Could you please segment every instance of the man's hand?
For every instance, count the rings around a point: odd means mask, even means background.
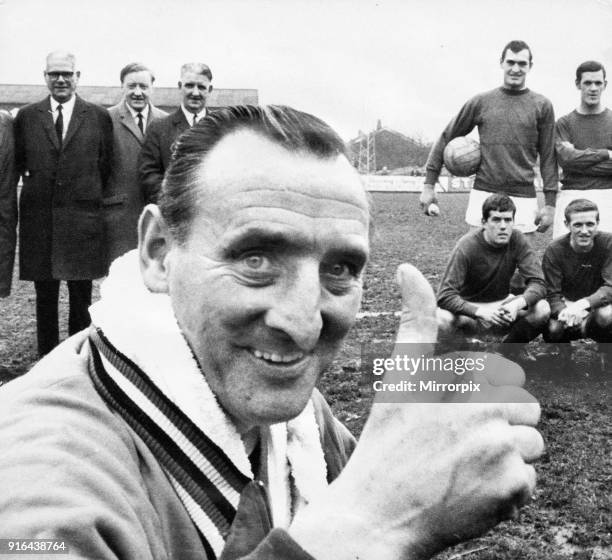
[[[433,203],[437,208],[437,198],[435,192],[435,186],[430,184],[424,184],[422,192],[419,199],[420,205],[425,214],[430,215],[439,215],[430,212],[430,207]],[[439,214],[439,208],[438,211]]]
[[[533,427],[540,417],[539,404],[520,386],[525,377],[519,366],[497,355],[470,353],[472,359],[483,358],[487,363],[485,370],[472,375],[471,380],[480,384],[479,398],[458,397],[443,391],[438,394],[439,402],[426,404],[407,394],[401,403],[383,403],[376,399],[356,449],[342,473],[329,487],[327,492],[297,515],[289,531],[301,546],[319,560],[345,560],[357,558],[368,560],[424,559],[455,543],[480,535],[501,521],[516,517],[519,508],[529,500],[535,487],[535,470],[529,464],[543,453],[543,439]],[[434,294],[427,280],[413,267],[402,265],[398,273],[403,303],[397,342],[403,344],[411,343],[411,354],[427,356],[437,337]],[[421,372],[412,378],[417,382],[429,375]],[[451,375],[449,381],[457,381],[457,376]]]
[[[512,323],[514,319],[511,319],[509,311],[508,311],[502,306],[481,305],[476,309],[475,316],[487,327],[494,325],[500,327],[505,327]]]
[[[537,226],[537,231],[541,233],[545,232],[553,223],[554,219],[555,209],[553,206],[545,205],[538,212],[534,221]]]
[[[518,315],[519,311],[527,307],[527,304],[523,296],[516,296],[518,297],[513,297],[504,302],[500,307],[500,312],[508,322],[508,324],[514,323]]]
[[[589,302],[586,298],[570,303],[558,313],[558,320],[564,323],[568,327],[572,327],[581,325],[583,320],[587,317],[588,313]]]

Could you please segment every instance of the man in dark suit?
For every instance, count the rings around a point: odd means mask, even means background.
[[[209,67],[202,63],[186,63],[181,68],[181,80],[177,83],[182,96],[181,106],[173,113],[154,123],[148,128],[140,159],[140,178],[141,188],[146,202],[156,202],[163,178],[170,161],[172,144],[180,134],[195,124],[206,115],[206,105],[212,89],[212,73]]]
[[[109,109],[113,125],[114,146],[112,170],[107,196],[104,201],[107,248],[107,257],[109,263],[119,256],[136,247],[138,242],[137,229],[138,218],[144,206],[144,200],[138,178],[138,159],[147,129],[155,121],[168,114],[153,106],[150,100],[155,79],[152,71],[141,63],[130,63],[121,70],[120,79],[124,95],[120,102]]]
[[[0,110],[0,298],[10,295],[16,243],[17,207],[17,177],[14,167],[14,146],[12,117],[7,113]]]
[[[75,94],[80,72],[75,71],[75,56],[62,50],[48,54],[44,75],[51,97],[22,108],[15,119],[15,143],[17,168],[24,180],[20,201],[20,278],[35,282],[38,347],[41,356],[49,352],[59,342],[58,313],[59,280],[67,280],[69,293],[69,335],[88,326],[90,319],[88,309],[91,302],[92,279],[106,275],[106,264],[102,201],[109,177],[113,143],[111,118],[106,110],[84,101]]]

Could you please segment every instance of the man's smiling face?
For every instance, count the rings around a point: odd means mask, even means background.
[[[252,131],[240,130],[223,138],[207,155],[200,170],[202,188],[197,213],[184,244],[175,244],[168,255],[168,289],[180,326],[218,400],[241,430],[294,418],[304,408],[322,371],[330,364],[355,319],[362,295],[362,272],[368,257],[368,201],[358,176],[344,156],[322,159],[312,154],[291,152]]]
[[[599,222],[599,215],[597,211],[583,211],[571,213],[569,222],[565,222],[570,232],[570,244],[575,251],[582,252],[588,252],[593,248],[595,236],[597,233]]]
[[[504,87],[513,90],[523,90],[526,86],[526,78],[532,66],[530,58],[530,53],[528,49],[523,49],[515,53],[510,49],[506,49],[501,65],[504,76]]]

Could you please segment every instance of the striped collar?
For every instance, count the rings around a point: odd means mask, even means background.
[[[237,509],[242,488],[254,477],[240,434],[219,405],[182,334],[174,316],[170,299],[166,294],[155,294],[148,291],[141,279],[137,250],[115,260],[101,290],[101,299],[90,308],[92,323],[90,339],[92,349],[89,367],[94,384],[104,399],[146,443],[161,464],[202,537],[210,557],[219,557]],[[313,406],[310,401],[303,412],[290,422],[277,424],[262,430],[266,450],[267,486],[274,526],[287,527],[296,508],[310,501],[327,486],[326,468]],[[296,500],[291,501],[290,479],[295,482]]]

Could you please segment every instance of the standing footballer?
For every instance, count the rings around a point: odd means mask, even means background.
[[[558,162],[563,171],[562,182],[553,229],[553,239],[567,234],[565,209],[574,199],[589,199],[601,209],[598,226],[599,231],[612,232],[612,111],[606,107],[602,101],[602,95],[607,86],[606,71],[603,65],[596,61],[589,60],[580,64],[576,70],[575,84],[580,93],[580,102],[576,109],[560,118],[556,125],[556,150]]]
[[[503,74],[502,86],[471,98],[447,126],[431,150],[426,166],[427,174],[420,201],[423,208],[428,209],[436,200],[434,188],[442,168],[444,148],[451,139],[468,134],[477,126],[480,139],[481,161],[469,199],[465,222],[472,226],[480,226],[482,204],[490,194],[504,192],[510,196],[516,207],[515,228],[527,234],[537,231],[543,232],[552,224],[558,179],[554,148],[554,112],[551,102],[543,96],[526,88],[526,77],[533,64],[531,49],[524,41],[513,40],[504,47],[500,61]],[[545,206],[538,210],[534,181],[538,153],[540,157],[540,168],[544,186]]]

